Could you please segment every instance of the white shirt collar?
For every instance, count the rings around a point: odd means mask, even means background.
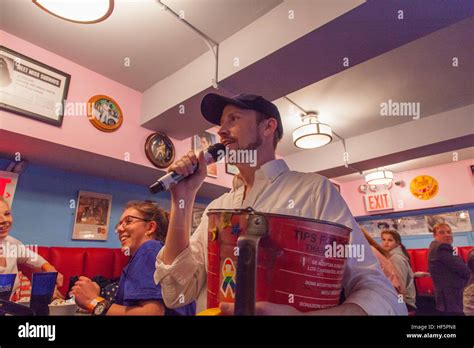
[[[255,179],[264,179],[270,182],[274,182],[279,176],[289,171],[289,168],[285,161],[281,159],[277,159],[264,163],[255,173]],[[231,192],[236,190],[245,185],[242,179],[239,174],[234,176],[232,184],[233,188],[232,188]]]

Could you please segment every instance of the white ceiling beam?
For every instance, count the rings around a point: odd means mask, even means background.
[[[285,0],[284,2],[232,36],[220,43],[219,54],[219,80],[223,80],[243,69],[339,16],[365,2],[361,0],[321,0],[317,1],[295,0]],[[214,55],[209,51],[175,73],[157,83],[144,92],[142,101],[141,124],[143,124],[193,96],[212,86],[212,79],[214,75]],[[235,67],[236,57],[239,65]],[[200,39],[196,33],[196,41]]]

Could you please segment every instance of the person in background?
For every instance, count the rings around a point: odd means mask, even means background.
[[[467,260],[467,265],[471,273],[470,279],[468,284],[466,288],[464,289],[463,294],[463,311],[466,316],[474,316],[474,248],[468,253]]]
[[[463,290],[469,280],[471,273],[466,265],[457,254],[456,255],[452,246],[453,241],[452,230],[450,226],[446,223],[438,223],[433,228],[433,233],[434,241],[431,242],[428,257],[428,268],[433,281],[435,293],[436,308],[442,315],[463,315]]]
[[[9,235],[10,230],[13,224],[13,218],[10,206],[3,196],[0,196],[0,274],[18,274],[18,265],[25,265],[32,269],[35,272],[58,272],[57,281],[57,286],[62,286],[63,282],[63,275],[56,270],[55,267],[48,263],[45,259],[35,252],[26,247],[20,241]],[[20,281],[17,276],[14,286],[12,290],[12,294],[15,294],[20,285]],[[56,287],[53,298],[63,298]]]
[[[402,282],[406,290],[405,293],[404,300],[408,310],[412,312],[416,310],[416,291],[413,272],[410,261],[409,255],[405,247],[401,242],[400,234],[394,230],[385,230],[381,232],[382,247],[390,254],[390,259],[399,275]]]
[[[372,251],[377,259],[382,270],[385,275],[390,281],[398,294],[405,296],[406,291],[405,287],[404,282],[402,282],[399,274],[395,267],[392,263],[390,259],[390,253],[386,250],[381,247],[370,235],[364,227],[359,227],[368,241]]]
[[[0,56],[0,87],[4,88],[10,85],[12,81],[11,72],[12,70],[13,72],[13,60],[5,56],[1,55]]]
[[[120,222],[115,227],[124,252],[131,255],[130,261],[123,270],[113,302],[107,300],[100,296],[100,286],[89,278],[81,276],[72,288],[71,294],[75,299],[77,305],[95,315],[195,315],[195,302],[175,309],[169,309],[163,304],[160,284],[155,283],[153,278],[155,261],[158,253],[162,247],[168,226],[168,218],[166,212],[159,207],[157,203],[149,201],[131,201],[126,206],[120,218]]]
[[[198,136],[200,140],[200,146],[201,146],[200,150],[204,150],[208,148],[208,147],[212,145],[212,141],[211,134],[206,132],[201,132],[203,133],[199,133]]]

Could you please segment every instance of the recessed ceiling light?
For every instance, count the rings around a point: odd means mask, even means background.
[[[101,22],[110,16],[114,8],[114,0],[32,0],[32,2],[45,11],[59,18],[76,23],[88,24]]]

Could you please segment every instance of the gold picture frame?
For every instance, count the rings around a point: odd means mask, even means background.
[[[121,109],[118,103],[112,98],[105,95],[95,95],[89,99],[88,104],[90,107],[87,108],[87,115],[90,121],[94,127],[104,132],[111,132],[115,131],[120,128],[123,122],[123,114]]]

